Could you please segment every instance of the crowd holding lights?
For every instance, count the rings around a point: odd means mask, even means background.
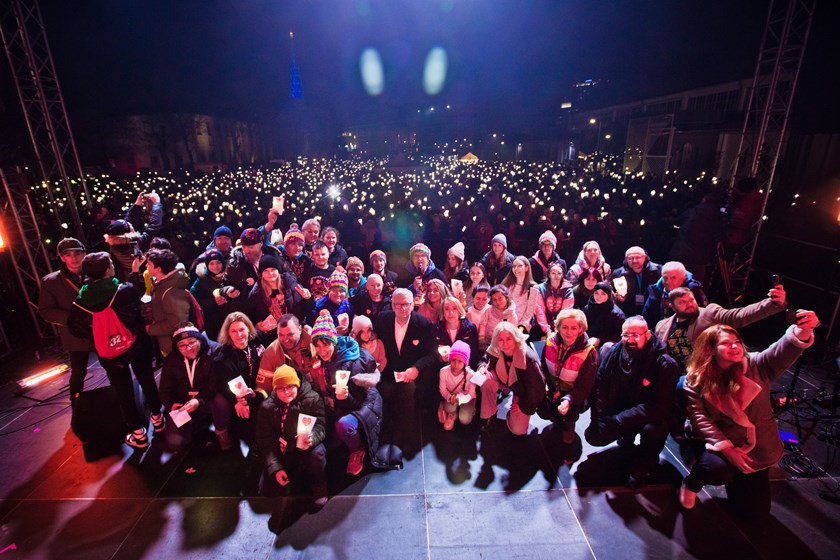
[[[328,224],[339,224],[346,237],[349,223],[376,221],[386,248],[401,249],[388,243],[405,237],[394,230],[408,226],[412,235],[423,236],[422,228],[436,217],[448,223],[451,237],[476,242],[472,231],[485,222],[513,237],[512,243],[523,242],[522,252],[531,251],[534,239],[548,226],[564,234],[567,240],[582,228],[601,228],[603,243],[609,247],[611,235],[624,247],[628,235],[640,239],[643,226],[671,228],[676,215],[696,203],[717,181],[703,173],[689,179],[674,173],[667,173],[664,180],[624,170],[622,157],[605,155],[571,163],[461,161],[450,155],[419,159],[417,167],[389,170],[388,159],[315,159],[269,167],[250,167],[204,174],[187,172],[145,172],[130,180],[116,180],[106,175],[87,177],[90,195],[119,215],[141,191],[159,193],[166,209],[166,228],[170,237],[180,239],[187,245],[204,246],[218,223],[240,229],[263,224],[273,196],[284,195],[290,219],[298,223],[314,215]],[[486,247],[467,247],[474,254],[484,251]]]

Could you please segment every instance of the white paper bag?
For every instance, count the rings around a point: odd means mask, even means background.
[[[459,393],[458,395],[457,393],[457,399],[458,405],[463,405],[469,403],[472,399],[471,395],[467,394],[463,394]]]
[[[304,435],[311,434],[314,427],[316,421],[316,417],[309,415],[301,413],[298,417],[297,432],[298,435]]]

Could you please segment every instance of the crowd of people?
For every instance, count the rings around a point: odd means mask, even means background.
[[[783,451],[770,413],[769,385],[812,343],[817,315],[804,309],[778,341],[763,352],[748,353],[736,329],[787,308],[784,287],[774,285],[765,300],[736,310],[709,303],[700,280],[678,260],[658,264],[641,245],[624,242],[622,263],[609,263],[601,244],[616,248],[625,240],[640,239],[642,196],[634,192],[609,212],[594,209],[609,198],[610,173],[595,174],[585,187],[552,167],[511,164],[511,179],[478,165],[442,188],[430,222],[396,225],[388,236],[374,218],[392,196],[427,213],[411,183],[394,184],[383,170],[365,174],[364,183],[387,190],[381,200],[369,189],[344,205],[340,194],[331,200],[334,212],[321,214],[304,194],[308,167],[293,170],[290,188],[272,186],[270,207],[254,196],[247,212],[219,200],[221,187],[176,196],[142,191],[122,219],[101,218],[102,245],[91,236],[91,250],[73,237],[57,242],[60,270],[44,278],[39,311],[44,319],[57,325],[71,360],[71,400],[83,391],[88,353],[94,350],[119,398],[128,445],[142,451],[150,446],[150,431],[174,452],[212,431],[222,453],[243,445],[261,472],[260,491],[275,496],[292,482],[307,485],[318,508],[328,501],[327,464],[338,461],[350,477],[370,469],[398,469],[419,444],[418,421],[422,414],[434,414],[443,429],[483,434],[496,422],[515,437],[530,434],[535,414],[558,428],[564,445],[572,445],[581,413],[592,411],[583,437],[595,447],[616,443],[627,451],[628,485],[637,488],[649,480],[669,434],[702,442],[698,458],[679,491],[679,503],[690,509],[704,484],[725,484],[736,511],[751,515],[770,512],[768,469]],[[131,373],[142,386],[151,425],[135,404]],[[513,181],[522,192],[507,196],[487,186],[495,181]],[[506,219],[504,207],[523,210],[523,221]],[[619,234],[603,218],[611,214],[627,228]],[[567,244],[590,234],[571,253]],[[202,201],[205,213],[191,211],[195,200]],[[348,175],[330,179],[342,184],[355,179]],[[225,218],[235,209],[242,214],[234,222]],[[162,367],[159,384],[153,379],[156,364]],[[490,208],[487,214],[477,211],[476,201]],[[578,216],[595,213],[592,223]],[[649,198],[663,199],[665,188]]]

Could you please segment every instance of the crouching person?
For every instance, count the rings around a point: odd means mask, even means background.
[[[476,386],[470,379],[474,372],[467,365],[470,360],[471,350],[468,344],[460,340],[453,343],[449,351],[449,365],[442,368],[440,372],[439,390],[443,399],[439,407],[439,419],[442,423],[445,431],[452,430],[457,419],[464,425],[471,423],[474,417],[476,408]]]
[[[211,416],[220,448],[225,452],[233,446],[228,429],[232,409],[225,397],[217,392],[213,369],[213,362],[220,349],[219,344],[208,340],[191,322],[184,322],[178,325],[172,337],[172,352],[165,358],[160,380],[160,397],[165,409],[169,412],[171,421],[167,422],[164,432],[166,442],[171,451],[178,451],[190,444],[197,433],[206,427],[207,422],[199,421]]]
[[[389,464],[381,464],[377,456],[383,409],[382,399],[376,388],[380,375],[374,358],[367,350],[361,349],[353,337],[339,336],[329,312],[323,311],[316,321],[311,335],[316,354],[320,358],[327,389],[325,396],[328,414],[335,423],[335,436],[350,450],[346,472],[355,476],[363,471],[367,449],[372,464],[379,468],[390,468]]]
[[[273,389],[269,397],[262,403],[257,422],[257,440],[260,451],[264,457],[266,468],[260,486],[261,493],[270,497],[278,496],[290,482],[304,481],[309,485],[315,499],[315,506],[319,508],[327,503],[326,464],[326,451],[323,443],[326,431],[324,402],[321,396],[315,392],[307,381],[301,382],[296,371],[288,365],[283,365],[275,370],[272,382]]]

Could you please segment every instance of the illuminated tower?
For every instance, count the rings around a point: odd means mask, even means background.
[[[290,89],[289,94],[291,99],[303,99],[304,95],[300,78],[298,66],[296,61],[294,45],[294,37],[293,32],[289,32],[290,40]]]

